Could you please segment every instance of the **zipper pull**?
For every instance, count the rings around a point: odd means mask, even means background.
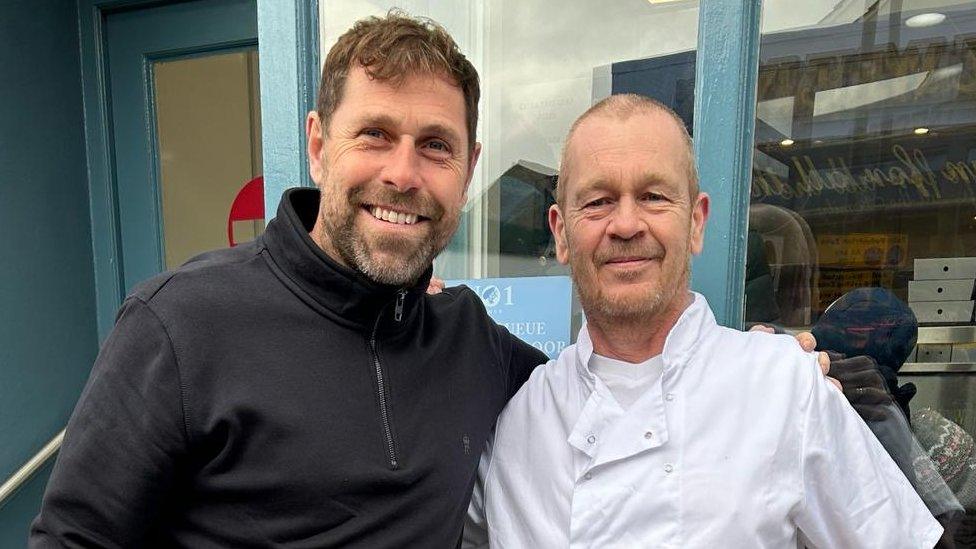
[[[399,290],[397,299],[395,307],[395,321],[399,323],[402,319],[405,298],[406,294],[406,290]]]

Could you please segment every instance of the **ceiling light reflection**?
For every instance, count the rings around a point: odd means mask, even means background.
[[[946,14],[933,12],[931,13],[925,13],[913,16],[905,20],[905,25],[909,27],[925,27],[937,25],[943,22],[946,18]]]

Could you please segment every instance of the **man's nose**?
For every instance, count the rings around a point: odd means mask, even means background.
[[[611,221],[607,228],[609,235],[616,238],[627,240],[640,236],[643,232],[643,225],[638,204],[633,200],[629,198],[624,198],[619,200],[613,213]]]
[[[405,193],[420,187],[420,156],[412,139],[402,138],[393,148],[387,164],[384,168],[381,175],[383,183],[395,186],[399,192]]]

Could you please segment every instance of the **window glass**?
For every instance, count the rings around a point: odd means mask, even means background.
[[[693,59],[697,42],[698,0],[620,0],[609,2],[514,1],[510,0],[437,2],[422,1],[366,2],[359,0],[325,0],[320,3],[322,27],[322,59],[340,35],[361,17],[383,14],[394,6],[416,16],[427,16],[445,26],[480,73],[482,90],[478,139],[483,145],[481,160],[468,194],[468,202],[460,227],[451,244],[435,262],[435,274],[446,279],[517,278],[547,276],[568,277],[569,269],[557,262],[546,213],[553,201],[563,141],[573,121],[594,103],[613,93],[636,92],[651,96],[676,109],[690,126],[692,116],[694,65],[686,63],[670,68],[671,81],[659,81],[654,77],[661,68],[656,58],[678,54],[682,60]],[[574,340],[580,321],[579,308],[574,302],[571,336]],[[542,308],[537,301],[525,301],[524,311]],[[491,306],[495,299],[485,299],[491,314],[502,311]],[[490,284],[482,298],[498,295]],[[568,308],[572,292],[567,289],[565,300]]]
[[[504,0],[492,2],[486,14],[486,36],[483,74],[485,95],[483,137],[486,149],[482,185],[471,206],[483,212],[481,249],[468,248],[468,253],[481,254],[479,276],[528,276],[569,273],[567,269],[555,262],[553,241],[544,214],[554,200],[554,187],[563,141],[573,121],[593,103],[619,90],[621,67],[638,60],[695,48],[697,36],[697,2],[664,2],[628,1],[607,3],[542,1],[524,2]],[[693,89],[666,90],[661,98],[672,105],[676,95],[691,103]]]
[[[525,2],[506,0],[462,2],[326,0],[320,2],[322,14],[322,59],[340,35],[362,16],[381,15],[394,6],[414,15],[430,17],[445,26],[480,73],[482,90],[478,139],[484,147],[479,169],[471,188],[465,220],[454,241],[436,264],[438,273],[446,277],[527,276],[568,273],[555,263],[545,212],[554,201],[553,192],[564,137],[574,119],[595,102],[616,91],[641,91],[687,113],[689,125],[693,95],[693,66],[689,77],[664,86],[647,81],[635,86],[643,60],[677,52],[692,54],[697,42],[698,0],[631,0],[606,3],[545,1]]]
[[[163,241],[166,269],[175,269],[194,256],[205,251],[252,240],[264,231],[263,201],[260,187],[253,191],[262,166],[258,54],[256,46],[244,50],[153,61],[153,93],[156,118]]]
[[[898,414],[967,513],[976,510],[975,462],[970,450],[976,426],[975,371],[976,328],[973,324],[973,282],[976,272],[976,151],[973,147],[976,118],[976,3],[939,0],[901,0],[861,2],[766,0],[762,30],[746,273],[745,320],[772,322],[791,328],[812,329],[823,348],[873,359],[872,380],[852,376],[843,366],[836,371],[851,391],[868,390],[871,384],[887,391]],[[895,458],[923,494],[926,476],[909,455]],[[957,546],[971,546],[975,530],[967,516],[956,535]],[[864,416],[884,444],[883,422]],[[933,513],[945,518],[947,511],[922,494]]]

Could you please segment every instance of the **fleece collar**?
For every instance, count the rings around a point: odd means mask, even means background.
[[[381,315],[393,317],[398,299],[403,295],[402,314],[399,322],[383,322],[383,327],[407,325],[419,308],[432,274],[431,266],[413,287],[399,287],[375,283],[361,273],[340,264],[323,251],[312,239],[309,234],[317,219],[320,196],[319,190],[310,188],[293,188],[285,191],[279,204],[276,218],[269,223],[261,239],[269,254],[273,267],[282,280],[312,306],[340,322],[368,329],[376,327]]]

